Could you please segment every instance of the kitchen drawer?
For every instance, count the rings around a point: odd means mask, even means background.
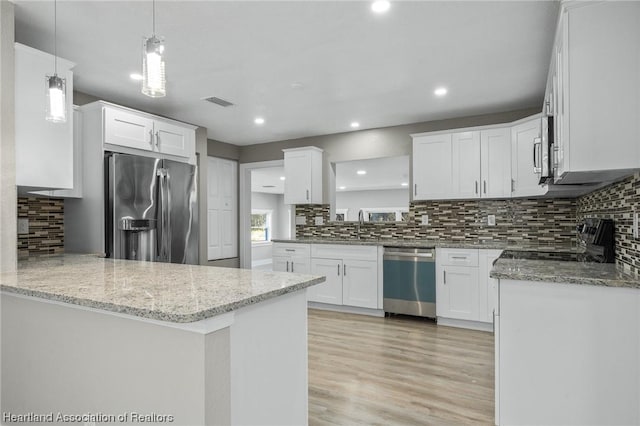
[[[437,249],[436,254],[437,263],[443,266],[455,266],[478,267],[479,263],[478,258],[478,249],[448,249]]]
[[[273,256],[287,256],[306,257],[310,256],[310,244],[286,243],[274,243],[272,252]]]
[[[348,260],[349,259],[365,260],[377,261],[378,246],[348,245],[316,244],[311,245],[311,256],[314,258],[327,258]]]

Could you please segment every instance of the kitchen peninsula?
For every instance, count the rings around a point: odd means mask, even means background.
[[[129,415],[121,424],[134,423],[133,414],[143,415],[153,423],[171,417],[174,424],[206,425],[217,424],[307,424],[307,324],[306,287],[325,281],[323,277],[198,266],[107,259],[90,255],[66,255],[23,261],[16,272],[1,275],[2,309],[2,410],[15,415],[61,413],[65,415]]]

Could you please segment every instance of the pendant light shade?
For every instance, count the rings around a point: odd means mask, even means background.
[[[143,48],[142,93],[150,97],[162,97],[166,96],[165,63],[164,56],[164,39],[155,35],[155,0],[153,2],[153,32],[151,37],[144,39]]]
[[[54,0],[54,75],[46,75],[45,80],[45,102],[46,120],[56,123],[66,123],[66,80],[57,75],[57,1]]]
[[[145,39],[143,45],[143,68],[142,93],[150,97],[164,97],[166,93],[165,64],[164,55],[164,45],[162,39],[152,35],[152,37]]]
[[[55,74],[51,76],[47,75],[45,79],[45,96],[46,102],[45,106],[46,110],[46,120],[56,123],[62,123],[66,122],[66,80]]]

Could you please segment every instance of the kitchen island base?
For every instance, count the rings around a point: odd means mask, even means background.
[[[308,409],[307,356],[307,312],[306,293],[303,289],[200,321],[189,323],[164,322],[21,295],[2,293],[2,415],[47,415],[91,415],[113,416],[116,424],[140,424],[140,417],[148,424],[205,425],[256,425],[265,424],[296,425],[307,424]]]

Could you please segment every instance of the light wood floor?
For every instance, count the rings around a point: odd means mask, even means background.
[[[309,424],[313,426],[324,425],[431,425],[494,424],[494,363],[493,334],[434,325],[433,321],[402,316],[379,318],[309,309]]]

